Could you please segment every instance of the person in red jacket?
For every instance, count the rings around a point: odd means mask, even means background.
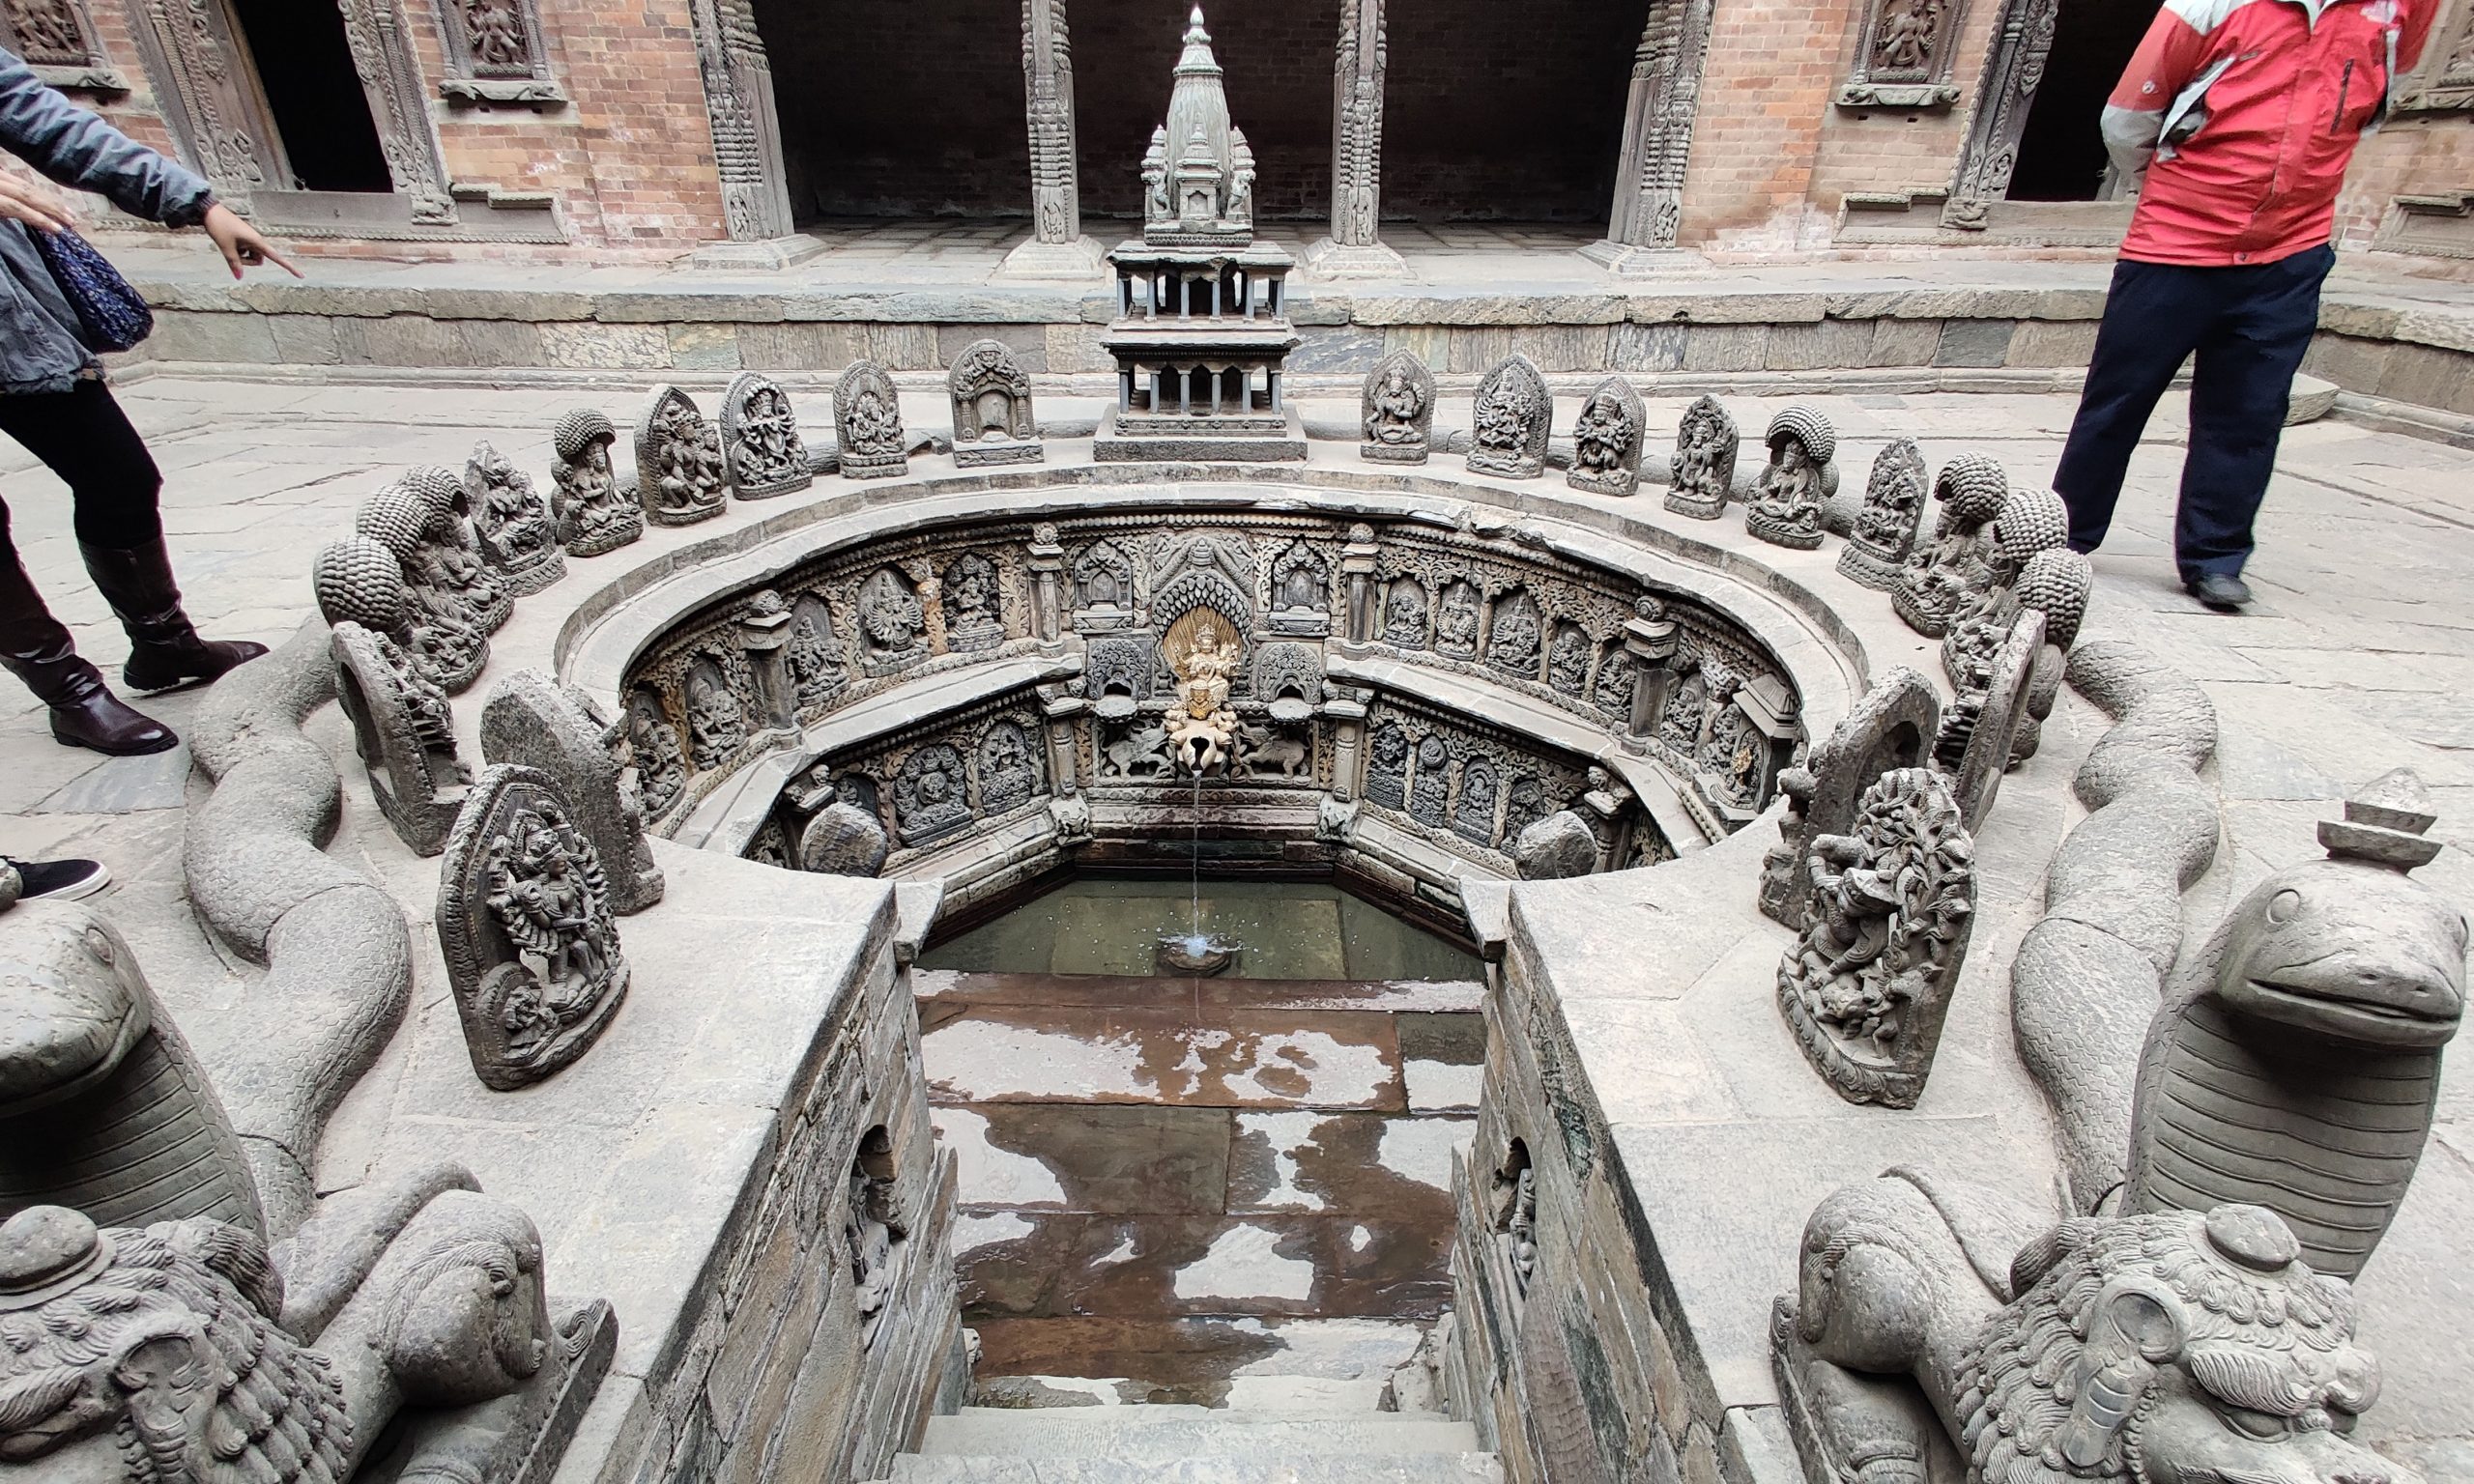
[[[2193,359],[2190,436],[2174,532],[2180,580],[2204,606],[2232,613],[2252,600],[2240,575],[2253,549],[2253,525],[2273,467],[2292,381],[2316,325],[2320,285],[2335,259],[2331,243],[2336,198],[2356,143],[2383,116],[2392,78],[2413,66],[2427,39],[2437,0],[2167,0],[2103,110],[2108,152],[2126,179],[2144,180],[2114,276],[2080,407],[2054,481],[2070,511],[2072,550],[2094,551],[2106,534],[2131,454],[2159,399],[2185,359]]]

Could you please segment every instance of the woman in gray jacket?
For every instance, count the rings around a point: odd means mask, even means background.
[[[75,531],[86,567],[131,640],[123,678],[132,691],[155,691],[215,678],[265,650],[261,644],[203,640],[182,610],[157,506],[161,478],[142,441],[104,385],[102,370],[74,312],[28,234],[65,228],[65,211],[43,192],[13,178],[0,175],[0,426],[71,486]],[[238,277],[245,267],[272,262],[299,275],[256,230],[214,198],[205,180],[126,136],[40,81],[19,57],[0,49],[0,146],[60,184],[101,193],[127,213],[172,226],[201,225]],[[56,740],[115,755],[154,753],[176,745],[174,733],[115,698],[94,666],[77,655],[70,632],[48,612],[10,540],[6,506],[0,503],[0,661],[47,704]]]

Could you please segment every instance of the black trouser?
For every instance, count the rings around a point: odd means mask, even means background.
[[[2295,373],[2317,324],[2320,284],[2335,261],[2333,249],[2323,245],[2271,263],[2231,267],[2188,267],[2127,261],[2117,262],[2081,403],[2054,482],[2069,509],[2071,549],[2091,552],[2107,532],[2133,451],[2159,399],[2185,359],[2194,357],[2189,438],[2174,535],[2176,565],[2185,584],[2205,575],[2238,576],[2253,549],[2253,524],[2271,474]]]
[[[80,382],[70,392],[0,396],[0,430],[18,442],[70,486],[73,499],[73,524],[77,540],[86,545],[118,552],[145,545],[162,536],[158,503],[161,476],[142,440],[109,391],[101,382]],[[5,506],[0,504],[0,544],[8,541]]]

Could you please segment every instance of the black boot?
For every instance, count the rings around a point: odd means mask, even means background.
[[[57,741],[119,756],[158,753],[176,746],[175,733],[119,700],[108,689],[97,669],[77,655],[70,632],[50,614],[13,550],[0,555],[0,661],[49,707],[50,728]]]
[[[120,551],[80,543],[80,551],[94,583],[119,617],[133,645],[124,669],[124,680],[133,691],[154,692],[196,681],[213,681],[245,661],[267,653],[266,646],[254,642],[207,641],[199,636],[183,610],[165,541],[160,536],[144,545]]]

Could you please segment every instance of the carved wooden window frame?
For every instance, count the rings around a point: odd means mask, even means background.
[[[2425,53],[2416,68],[2393,85],[2392,109],[2399,114],[2458,113],[2474,112],[2474,0],[2457,0],[2453,10],[2434,24]]]
[[[1967,19],[1967,0],[1868,0],[1859,32],[1857,47],[1847,77],[1832,99],[1837,107],[1855,109],[1943,110],[1953,105],[1961,94],[1953,78],[1959,38]],[[1892,5],[1939,7],[1939,21],[1919,65],[1887,69],[1875,65],[1875,57]]]
[[[54,88],[102,93],[127,93],[130,88],[123,75],[104,59],[85,0],[7,0],[0,4],[0,43],[28,63],[41,80]],[[39,5],[55,13],[73,32],[72,45],[48,48],[27,43],[24,13]]]
[[[537,0],[439,0],[436,6],[448,75],[439,83],[438,91],[451,105],[465,106],[520,105],[540,108],[562,106],[570,100],[552,76]],[[469,14],[474,3],[498,3],[509,11],[524,51],[521,60],[505,63],[483,60],[475,44]]]

